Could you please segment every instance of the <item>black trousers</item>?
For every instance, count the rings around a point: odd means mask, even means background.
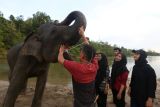
[[[112,89],[113,99],[114,104],[115,102],[116,107],[125,107],[125,89],[122,93],[122,96],[120,100],[117,99],[117,97],[118,91],[114,89]]]
[[[98,107],[106,107],[107,99],[107,94],[104,94],[102,91],[100,94],[99,92],[99,97],[97,101],[97,103]]]
[[[137,101],[135,98],[131,98],[131,107],[145,107],[145,103],[147,102],[144,101],[140,101],[142,102]]]

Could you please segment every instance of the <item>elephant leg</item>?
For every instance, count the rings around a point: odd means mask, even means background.
[[[21,94],[25,94],[27,87],[27,80],[28,80],[27,78],[24,84],[24,87],[22,89]],[[13,70],[10,70],[9,73],[8,77],[9,79],[9,83],[11,83],[11,79],[14,74],[13,75]]]
[[[10,82],[5,98],[3,103],[3,107],[14,107],[15,102],[18,96],[22,90],[24,86],[27,79],[27,73],[30,68],[29,64],[30,66],[29,59],[26,57],[20,56],[17,63],[16,64],[12,73],[11,81]]]
[[[9,71],[8,77],[9,81],[10,84],[12,76],[12,71],[10,69]]]
[[[48,72],[48,68],[46,71],[38,71],[41,72],[45,72],[43,73],[42,74],[38,76],[36,86],[34,97],[32,102],[32,106],[30,107],[41,107],[42,98],[44,91],[45,86],[46,84]]]
[[[20,77],[18,74],[14,76],[16,78],[12,78],[10,84],[8,88],[8,90],[4,100],[3,107],[14,107],[15,102],[19,94],[22,90],[26,81],[27,77],[26,77],[25,73],[21,73]]]
[[[23,87],[21,91],[21,95],[25,95],[27,88],[28,79],[26,79],[26,80]]]
[[[8,74],[9,84],[11,82],[11,78],[12,78],[14,67],[11,67],[10,63],[9,62],[9,67],[10,69]]]
[[[21,94],[25,94],[27,87],[27,80],[29,79],[27,79],[24,84],[24,87],[22,89]],[[9,71],[9,75],[8,76],[10,85],[11,83],[11,79],[13,74],[11,73],[14,71]]]

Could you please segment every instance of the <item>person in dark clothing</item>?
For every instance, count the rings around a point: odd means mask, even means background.
[[[113,100],[116,105],[116,107],[125,107],[125,98],[126,84],[128,77],[129,72],[126,66],[127,62],[125,56],[124,57],[122,53],[118,53],[115,57],[115,61],[112,66],[111,79],[111,87],[113,96]]]
[[[98,96],[97,103],[98,107],[106,107],[107,97],[108,80],[109,78],[109,67],[107,58],[105,54],[103,53],[97,53],[98,61],[99,69],[98,69],[95,82],[96,94]]]
[[[156,79],[156,75],[154,69],[148,64],[147,59],[146,61],[147,56],[146,52],[144,50],[140,49],[141,50],[133,50],[133,57],[135,61],[135,66],[134,64],[131,78],[130,87],[128,91],[128,94],[131,98],[131,107],[153,107],[153,99],[155,98],[156,84],[157,86]]]

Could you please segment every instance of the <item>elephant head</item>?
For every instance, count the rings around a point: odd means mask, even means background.
[[[36,33],[32,33],[25,41],[24,45],[22,49],[23,51],[21,52],[26,54],[24,55],[31,55],[35,56],[39,61],[45,60],[43,61],[49,62],[53,62],[53,63],[57,62],[58,51],[61,44],[65,44],[69,46],[75,45],[79,40],[81,37],[79,34],[79,27],[83,26],[85,30],[86,26],[86,19],[84,15],[81,12],[77,11],[72,11],[62,22],[58,23],[50,23],[44,24],[42,25],[38,28]],[[74,22],[71,26],[70,24],[74,21]]]

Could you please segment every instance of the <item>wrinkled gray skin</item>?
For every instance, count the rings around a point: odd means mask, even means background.
[[[11,71],[9,75],[10,84],[9,86],[4,100],[3,107],[14,107],[15,102],[18,96],[23,89],[25,89],[27,82],[28,78],[33,77],[37,77],[37,81],[36,85],[35,92],[31,107],[41,107],[41,103],[44,90],[47,78],[49,65],[51,63],[56,63],[57,61],[58,51],[61,44],[65,44],[70,46],[74,45],[79,41],[80,37],[79,32],[78,34],[79,27],[84,26],[85,29],[86,27],[86,21],[85,17],[82,13],[78,11],[74,11],[67,16],[65,20],[60,23],[50,23],[41,25],[35,33],[31,33],[25,40],[23,44],[19,44],[10,49],[8,53],[8,63],[10,67],[10,71]],[[75,20],[75,22],[71,25],[70,25],[73,20]]]

